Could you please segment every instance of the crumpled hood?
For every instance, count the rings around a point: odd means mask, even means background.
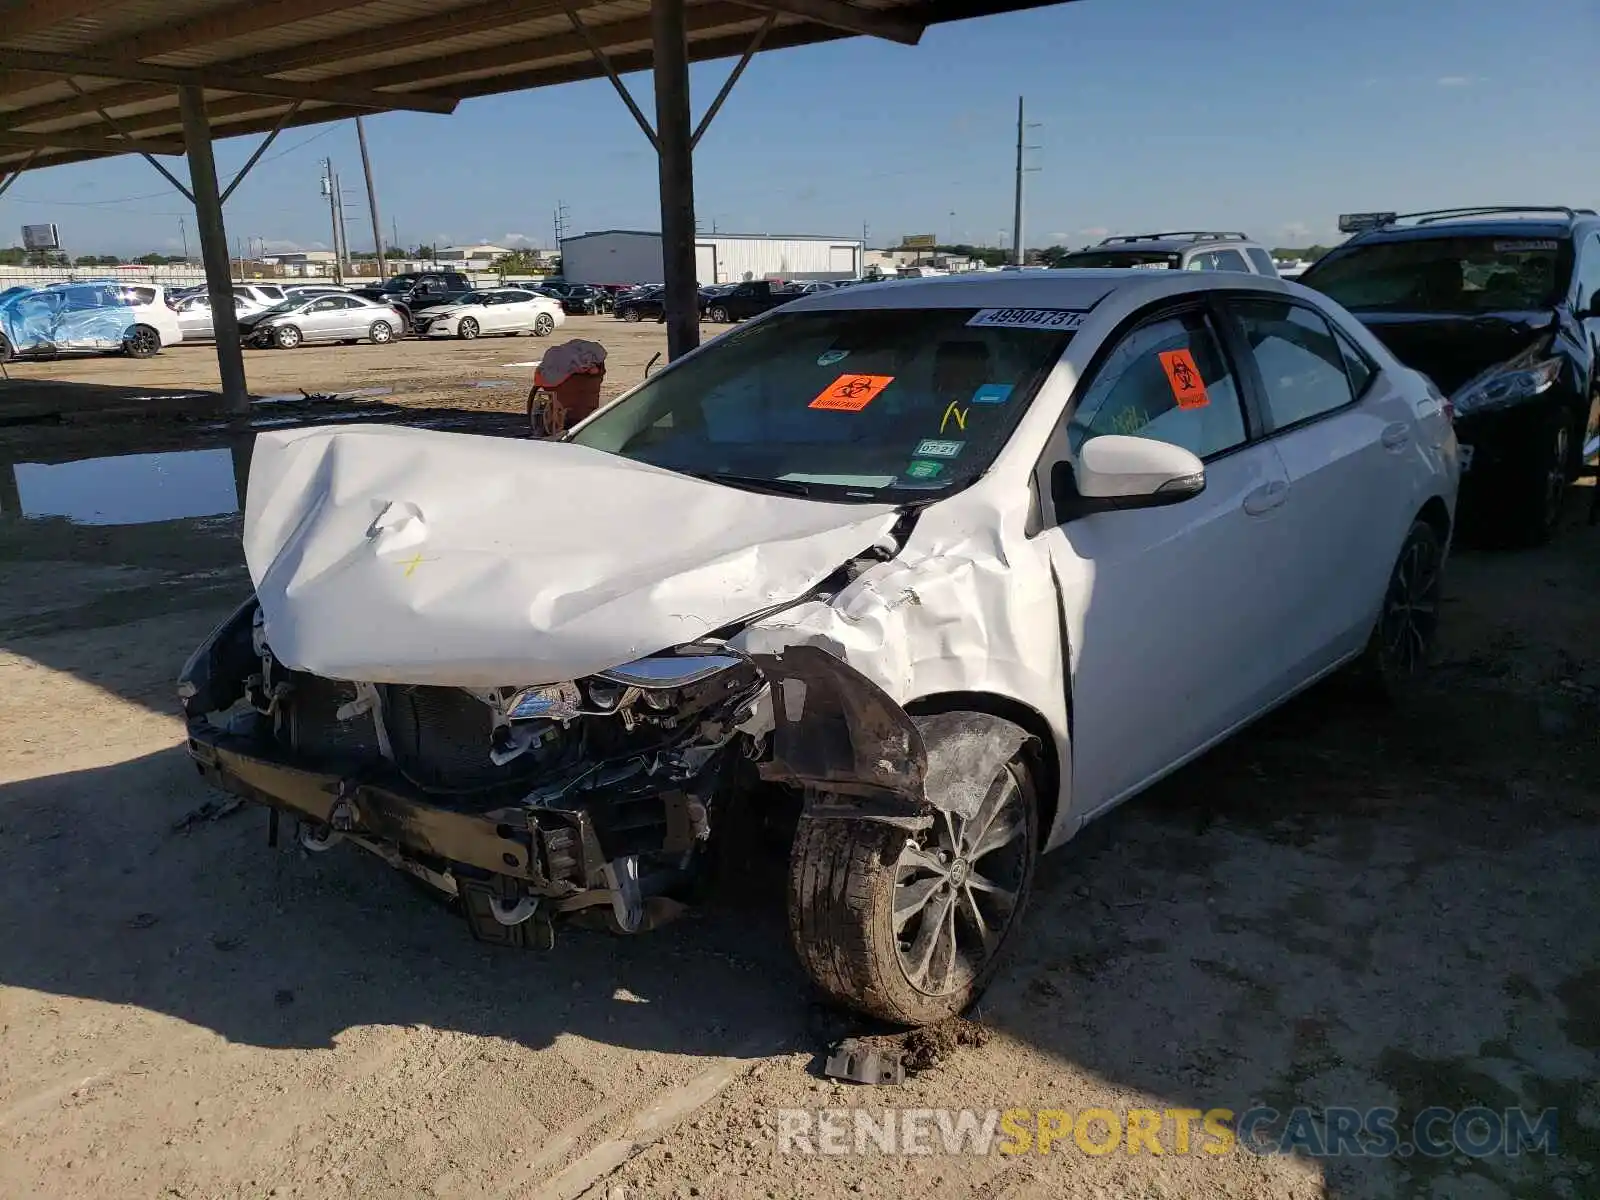
[[[255,442],[245,514],[244,548],[274,655],[290,667],[344,680],[482,687],[541,684],[576,678],[690,641],[745,615],[799,597],[843,563],[885,536],[895,521],[893,507],[836,504],[736,490],[575,445],[375,426],[301,429],[261,433]]]

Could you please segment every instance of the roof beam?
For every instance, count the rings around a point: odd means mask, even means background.
[[[333,82],[305,83],[207,68],[191,69],[85,56],[0,48],[0,69],[31,69],[65,77],[84,76],[183,86],[191,85],[213,90],[297,100],[321,101],[378,110],[402,110],[447,114],[455,110],[455,99],[427,94],[368,91]]]
[[[41,134],[0,130],[0,145],[37,150],[52,149],[65,149],[156,154],[177,156],[185,153],[185,145],[182,139],[143,138],[126,139],[97,136],[76,130],[56,133]]]
[[[392,51],[562,14],[561,0],[488,0],[484,3],[383,28],[362,30],[293,47],[227,60],[208,67],[259,74],[273,74],[313,67],[319,63]],[[92,111],[77,97],[19,109],[4,115],[15,125],[39,124]],[[98,94],[101,107],[113,108],[164,97],[167,89],[137,84],[105,89]],[[0,94],[6,90],[4,77],[0,75]],[[342,6],[346,0],[332,0]],[[142,57],[153,56],[148,50]]]
[[[0,28],[8,38],[20,37],[53,26],[60,26],[105,7],[103,0],[0,0]]]
[[[883,39],[907,45],[918,44],[925,28],[923,23],[882,11],[860,8],[838,0],[738,0],[745,6],[759,10],[794,16],[855,34]]]
[[[368,3],[372,0],[245,0],[219,12],[182,19],[125,38],[107,39],[81,47],[80,53],[130,60],[148,59],[288,25]],[[19,92],[43,85],[51,76],[24,70],[0,72],[0,94]],[[0,16],[0,27],[11,33]]]

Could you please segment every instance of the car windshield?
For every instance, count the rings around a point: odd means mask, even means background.
[[[458,305],[481,305],[488,304],[492,296],[499,293],[479,292],[470,292],[457,297],[452,303]]]
[[[1352,311],[1384,311],[1418,313],[1465,313],[1536,310],[1554,306],[1562,286],[1560,269],[1562,243],[1559,239],[1480,235],[1370,242],[1334,249],[1300,277],[1299,282],[1322,292]]]
[[[1065,268],[1160,268],[1167,269],[1176,268],[1181,260],[1181,255],[1168,251],[1138,250],[1092,250],[1069,254],[1059,261],[1059,266]]]
[[[625,400],[601,412],[572,435],[571,441],[645,463],[757,490],[836,500],[901,501],[934,499],[968,485],[985,471],[1072,334],[1056,329],[974,326],[975,308],[812,311],[780,314],[728,332],[698,354],[648,379]]]

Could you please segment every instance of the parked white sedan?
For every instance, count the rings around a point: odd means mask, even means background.
[[[202,341],[214,339],[215,335],[211,297],[203,293],[178,300],[176,307],[177,320],[185,341]],[[237,314],[240,318],[265,311],[271,305],[264,303],[245,293],[234,293],[234,303]]]
[[[513,336],[526,332],[545,338],[565,321],[560,301],[521,289],[502,288],[471,292],[451,304],[435,309],[424,309],[414,315],[415,329],[419,336],[473,338],[486,334],[501,334]]]
[[[456,895],[476,937],[514,943],[566,913],[599,905],[625,933],[641,930],[650,897],[677,891],[709,863],[718,832],[771,810],[779,783],[805,800],[789,862],[790,927],[801,962],[825,996],[885,1019],[916,1025],[960,1012],[992,976],[1027,899],[1039,853],[1346,663],[1393,689],[1423,670],[1433,642],[1458,485],[1457,447],[1445,398],[1340,307],[1297,284],[1249,274],[1084,270],[1003,273],[857,286],[800,298],[669,364],[555,442],[371,426],[265,432],[256,440],[243,542],[257,596],[197,652],[180,677],[192,756],[222,786],[295,815],[312,850],[348,840]],[[209,719],[244,698],[264,714],[254,723]]]

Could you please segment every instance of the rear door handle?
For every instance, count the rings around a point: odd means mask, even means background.
[[[1397,450],[1406,446],[1410,439],[1410,431],[1405,424],[1397,422],[1389,425],[1385,428],[1381,436],[1381,443],[1386,449]]]
[[[1248,493],[1243,502],[1243,508],[1246,513],[1253,516],[1264,514],[1281,506],[1287,498],[1289,491],[1289,485],[1286,481],[1274,480]]]

